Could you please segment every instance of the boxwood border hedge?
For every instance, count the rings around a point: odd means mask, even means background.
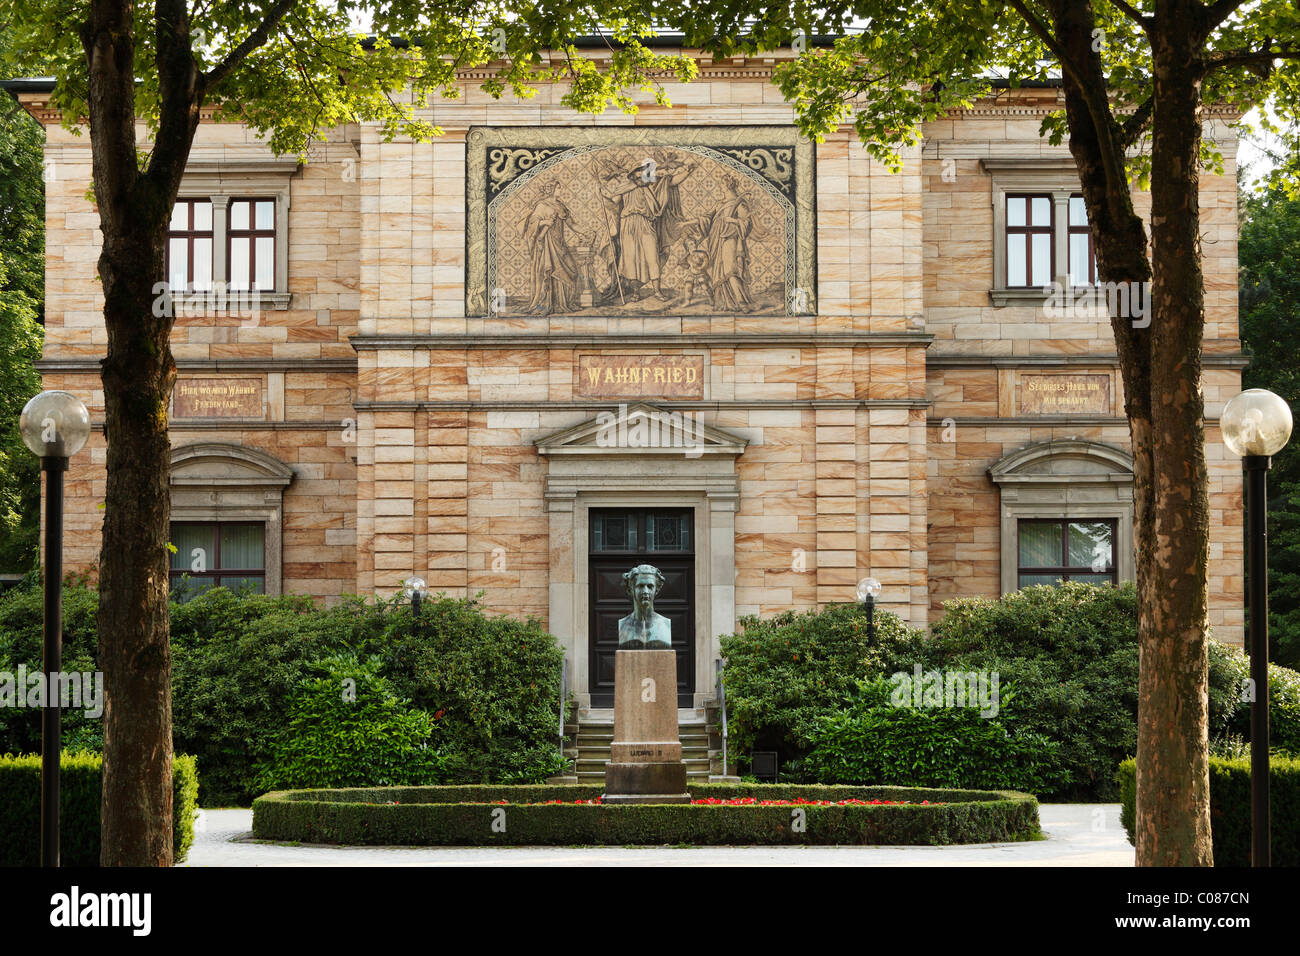
[[[64,751],[60,763],[60,863],[66,867],[93,867],[99,865],[101,844],[102,756],[97,753]],[[40,837],[41,755],[0,755],[0,866],[40,866]],[[175,863],[184,862],[193,843],[198,802],[199,782],[196,759],[192,756],[178,754],[173,757],[173,854]]]
[[[1018,792],[816,785],[694,784],[688,788],[694,798],[754,797],[760,800],[907,800],[907,805],[762,806],[758,805],[598,805],[574,802],[594,799],[604,791],[603,785],[456,786],[283,791],[266,794],[254,801],[253,838],[267,841],[318,844],[387,846],[588,845],[932,845],[1016,842],[1041,838],[1036,798]],[[795,809],[802,809],[803,829],[794,826]]]
[[[1246,867],[1251,865],[1251,777],[1249,756],[1230,758],[1211,756],[1209,760],[1210,806],[1214,866],[1219,867]],[[1300,759],[1274,753],[1270,755],[1270,807],[1271,865],[1276,866],[1300,866]],[[1130,844],[1134,844],[1136,788],[1136,761],[1129,757],[1119,765],[1116,775],[1121,791],[1121,820]]]

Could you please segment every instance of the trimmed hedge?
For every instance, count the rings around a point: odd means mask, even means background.
[[[982,717],[979,711],[965,707],[921,708],[891,705],[889,681],[862,682],[858,696],[849,702],[843,711],[820,716],[809,736],[812,748],[801,766],[805,774],[825,783],[956,788],[987,790],[1011,789],[1038,795],[1059,790],[1069,782],[1069,773],[1061,767],[1060,744],[1040,734],[1013,730],[1015,721]],[[1008,706],[1015,695],[1008,687],[1002,696]],[[1004,708],[1002,716],[1010,719],[1013,711]]]
[[[305,596],[243,596],[216,587],[186,603],[171,602],[172,687],[174,748],[197,757],[204,770],[203,800],[209,806],[248,805],[265,790],[257,777],[282,742],[292,699],[320,675],[320,662],[336,655],[381,658],[380,674],[413,711],[424,711],[435,724],[439,774],[419,782],[528,782],[544,780],[568,766],[557,745],[562,649],[537,621],[490,615],[474,600],[430,596],[416,621],[408,604],[351,597],[324,609]],[[14,589],[0,597],[0,671],[40,668],[43,623],[41,588]],[[96,592],[83,585],[64,586],[64,668],[97,671]],[[39,709],[0,707],[0,753],[27,753],[40,748]],[[102,750],[102,723],[72,710],[64,717],[64,750]],[[320,782],[343,786],[363,781],[344,775]],[[320,753],[319,765],[330,762],[329,753]]]
[[[1251,840],[1251,778],[1249,757],[1227,758],[1210,756],[1210,802],[1214,862],[1216,866],[1250,866]],[[1273,754],[1270,758],[1270,805],[1271,863],[1275,866],[1300,866],[1300,759]],[[1121,793],[1121,819],[1130,843],[1134,843],[1135,819],[1136,761],[1131,757],[1120,764],[1116,774]]]
[[[786,806],[652,805],[596,806],[572,801],[592,799],[604,791],[601,785],[434,787],[317,791],[280,791],[255,800],[253,834],[262,840],[351,845],[775,845],[779,844],[918,845],[1021,841],[1041,838],[1036,799],[1021,793],[876,787],[699,784],[688,787],[693,797],[826,800],[881,799],[914,801],[906,805]],[[795,827],[796,811],[806,826]]]
[[[101,845],[101,779],[102,759],[99,754],[64,752],[60,764],[60,861],[62,866],[99,866]],[[0,866],[40,866],[40,799],[41,755],[0,755]],[[196,761],[192,756],[176,755],[173,761],[173,840],[174,862],[183,862],[193,842],[199,787]]]

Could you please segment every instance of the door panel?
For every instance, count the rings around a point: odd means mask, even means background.
[[[605,522],[605,527],[621,524],[623,518],[641,530],[634,536],[620,534],[616,541],[622,548],[594,550],[605,546],[609,536],[597,542],[594,533],[589,556],[589,685],[593,707],[613,706],[614,666],[619,620],[632,612],[632,602],[623,589],[622,574],[640,564],[652,564],[664,574],[665,582],[655,602],[655,611],[671,621],[672,646],[677,654],[678,704],[682,707],[692,707],[695,679],[694,554],[680,549],[685,542],[679,539],[669,541],[680,548],[672,551],[652,551],[645,547],[647,540],[655,542],[655,534],[644,534],[647,521],[670,515],[682,516],[688,523],[693,517],[691,510],[639,509],[602,509],[592,514],[616,520]],[[634,540],[641,545],[637,550],[626,549]],[[662,542],[667,536],[661,532],[657,539]]]

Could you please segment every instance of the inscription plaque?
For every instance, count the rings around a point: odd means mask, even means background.
[[[610,398],[646,398],[703,399],[703,357],[698,355],[584,355],[579,358],[578,395],[585,397]]]
[[[1030,374],[1019,377],[1019,403],[1021,414],[1110,414],[1111,377],[1106,374]]]
[[[263,381],[257,378],[190,378],[177,380],[174,390],[174,418],[263,418]]]

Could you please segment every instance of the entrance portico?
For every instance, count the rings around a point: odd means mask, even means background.
[[[575,694],[583,711],[611,706],[598,658],[603,639],[597,625],[614,610],[607,588],[594,587],[612,559],[603,531],[599,547],[593,548],[594,522],[615,514],[637,521],[642,538],[634,544],[623,538],[615,551],[630,567],[642,561],[630,555],[644,544],[645,515],[680,516],[692,549],[664,553],[679,576],[689,572],[689,587],[682,587],[674,625],[692,627],[690,646],[679,651],[679,665],[689,668],[679,679],[679,706],[698,708],[713,697],[714,662],[720,654],[718,636],[735,630],[735,516],[740,492],[735,463],[746,447],[746,439],[696,421],[689,413],[673,413],[647,403],[636,402],[536,441],[537,453],[547,461],[544,494],[550,533],[549,628],[566,650]]]

